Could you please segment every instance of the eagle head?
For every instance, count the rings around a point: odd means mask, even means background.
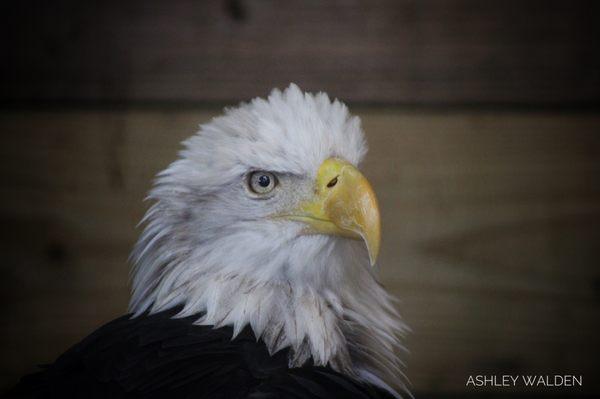
[[[393,299],[376,281],[373,270],[380,244],[380,217],[376,197],[369,183],[357,168],[367,151],[359,118],[350,115],[346,105],[323,94],[304,93],[294,84],[283,91],[273,90],[267,99],[257,99],[226,110],[224,114],[201,126],[199,132],[185,141],[179,159],[159,174],[149,197],[154,202],[144,218],[145,228],[133,252],[133,291],[130,309],[134,314],[162,311],[177,306],[183,307],[179,317],[197,315],[197,323],[216,327],[232,326],[234,336],[248,325],[273,353],[290,347],[290,366],[301,366],[310,359],[317,365],[328,365],[339,371],[385,386],[402,387],[397,350],[401,348],[399,340],[405,329],[392,303]]]

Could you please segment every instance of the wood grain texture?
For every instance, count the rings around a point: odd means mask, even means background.
[[[599,391],[596,371],[600,354],[596,344],[600,319],[600,159],[599,116],[533,113],[444,113],[360,109],[371,150],[363,167],[380,198],[384,224],[381,279],[401,299],[400,310],[413,330],[406,343],[411,353],[406,356],[407,373],[416,391],[434,392],[463,391],[469,373],[568,373],[584,375],[584,391]],[[6,136],[0,152],[1,243],[0,288],[3,307],[0,322],[0,388],[12,384],[21,373],[53,358],[97,326],[125,311],[128,297],[128,253],[139,231],[134,228],[147,206],[142,201],[154,175],[175,158],[181,140],[195,132],[199,123],[220,112],[215,109],[175,109],[137,108],[125,110],[23,111],[0,114],[0,127]]]
[[[28,1],[7,3],[2,6],[3,60],[0,64],[3,101],[176,101],[236,101],[266,94],[272,87],[285,87],[292,81],[309,90],[323,90],[346,101],[383,103],[434,104],[501,104],[563,105],[598,104],[600,97],[600,50],[596,37],[600,36],[597,20],[600,10],[597,2],[590,0],[518,0],[496,1],[466,0],[402,0],[318,1],[230,0],[226,1],[152,0],[85,2],[63,0],[51,2]]]

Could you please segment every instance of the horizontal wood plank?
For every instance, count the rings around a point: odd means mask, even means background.
[[[363,168],[380,197],[384,226],[380,278],[401,301],[398,306],[413,331],[405,341],[412,354],[406,356],[407,372],[416,392],[464,391],[466,378],[473,373],[583,373],[587,392],[600,388],[594,377],[600,353],[594,344],[600,324],[599,284],[600,234],[600,145],[598,116],[536,113],[446,113],[359,109],[371,149]],[[96,327],[125,311],[128,297],[128,253],[139,231],[135,227],[147,205],[142,201],[154,175],[175,158],[181,140],[194,133],[200,123],[219,113],[217,109],[163,109],[137,108],[117,111],[103,110],[22,111],[0,114],[0,126],[6,137],[0,152],[1,249],[4,256],[0,269],[3,315],[0,321],[0,387],[12,384],[21,373],[54,357]]]
[[[597,21],[599,6],[594,0],[529,0],[525,1],[435,0],[287,1],[283,3],[271,0],[252,1],[238,0],[223,1],[153,0],[86,2],[63,0],[52,2],[23,1],[4,3],[0,16],[5,32],[0,39],[4,42],[3,61],[0,65],[3,101],[84,101],[203,101],[236,101],[264,95],[273,87],[284,87],[293,82],[310,91],[324,90],[337,97],[356,102],[425,104],[471,104],[500,103],[542,105],[565,105],[598,104],[600,97],[600,51],[596,37],[600,36]]]

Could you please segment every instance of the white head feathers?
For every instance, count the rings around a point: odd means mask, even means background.
[[[398,338],[406,330],[392,304],[392,299],[372,276],[367,250],[362,242],[331,236],[301,234],[302,226],[298,222],[275,220],[268,216],[297,204],[312,193],[312,184],[319,166],[327,158],[338,157],[357,166],[367,151],[359,118],[350,116],[346,106],[322,93],[315,95],[303,93],[293,84],[284,91],[274,90],[266,100],[257,99],[226,111],[224,115],[202,126],[199,133],[184,142],[185,148],[178,159],[159,175],[149,198],[155,201],[144,219],[146,227],[134,250],[133,291],[130,310],[136,314],[163,310],[179,305],[183,306],[182,316],[198,314],[198,323],[217,326],[232,325],[236,334],[248,324],[273,352],[285,347],[292,347],[290,365],[299,366],[311,357],[316,365],[329,365],[337,370],[380,385],[403,389],[400,364],[394,352],[401,348]],[[265,200],[257,200],[248,195],[245,176],[256,169],[279,173],[282,188],[278,195]]]

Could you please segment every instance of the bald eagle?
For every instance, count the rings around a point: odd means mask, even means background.
[[[103,326],[40,371],[23,378],[11,393],[15,397],[206,398],[390,398],[408,394],[398,354],[405,328],[393,304],[394,300],[376,280],[373,271],[380,245],[380,216],[375,194],[358,167],[367,150],[359,118],[350,115],[346,106],[322,93],[306,94],[293,84],[283,91],[274,89],[266,99],[254,99],[201,126],[199,132],[186,141],[178,159],[158,175],[149,197],[153,202],[142,222],[146,226],[132,253],[132,295],[128,314]]]

